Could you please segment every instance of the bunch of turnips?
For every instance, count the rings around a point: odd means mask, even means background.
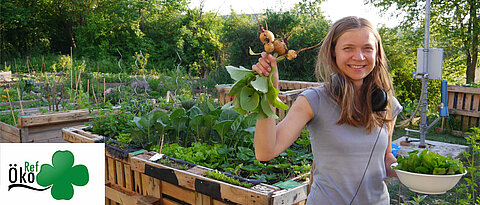
[[[279,90],[273,86],[273,74],[267,77],[256,72],[242,67],[226,66],[226,68],[235,83],[228,94],[228,96],[234,96],[234,99],[231,103],[235,111],[241,114],[257,113],[257,119],[263,119],[269,117],[275,119],[279,118],[271,108],[270,105],[279,109],[287,110],[289,107],[278,98]],[[274,56],[278,62],[284,59],[294,60],[300,52],[313,48],[321,44],[321,42],[313,46],[300,49],[296,51],[292,49],[289,50],[288,41],[292,34],[295,32],[296,28],[286,37],[276,39],[274,33],[267,29],[264,29],[263,25],[257,19],[259,26],[259,39],[264,45],[265,52]],[[250,49],[249,53],[252,55],[261,55],[261,53],[255,53]],[[276,68],[272,66],[272,74]]]

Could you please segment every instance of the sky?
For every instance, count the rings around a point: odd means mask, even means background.
[[[321,4],[322,11],[328,20],[335,21],[346,16],[358,16],[363,17],[371,21],[375,25],[384,24],[388,27],[393,27],[398,25],[400,19],[391,18],[389,14],[381,15],[380,9],[370,5],[364,5],[362,0],[327,0]],[[248,14],[257,13],[261,13],[268,9],[272,9],[276,11],[280,9],[284,11],[290,10],[300,0],[205,0],[204,5],[204,11],[218,12],[221,15],[229,15],[232,8],[235,12],[239,14],[243,13]],[[189,7],[192,8],[199,8],[201,0],[191,0]]]

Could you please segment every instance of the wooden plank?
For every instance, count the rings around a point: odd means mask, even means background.
[[[448,92],[454,92],[463,93],[480,94],[480,89],[471,87],[467,87],[451,85],[448,85],[448,89],[447,87]]]
[[[125,179],[123,163],[120,161],[115,160],[116,170],[116,175],[117,181],[116,185],[117,184],[122,187],[125,187]]]
[[[476,111],[456,110],[458,109],[449,109],[449,113],[452,114],[456,114],[458,116],[463,116],[478,117],[476,118],[480,117],[480,112]]]
[[[195,192],[187,189],[182,188],[178,186],[168,183],[164,181],[161,181],[161,187],[162,193],[166,194],[172,197],[191,204],[195,204],[196,196]]]
[[[56,139],[58,140],[61,139],[63,140],[62,135],[62,133],[60,129],[51,130],[40,132],[32,132],[30,131],[31,129],[27,127],[28,128],[22,128],[22,130],[28,130],[28,135],[22,135],[22,142],[48,142],[52,141]],[[62,141],[65,142],[67,141]]]
[[[118,183],[117,182],[116,175],[116,169],[115,160],[109,157],[108,158],[108,181],[114,184]]]
[[[448,108],[453,108],[454,104],[455,97],[455,93],[453,92],[448,92]]]
[[[109,181],[108,168],[108,159],[109,158],[105,157],[105,180],[108,181]]]
[[[134,192],[122,189],[120,186],[113,184],[107,182],[105,186],[105,196],[109,199],[123,205],[154,205],[161,204],[159,198],[157,198],[149,196],[145,197],[138,194]]]
[[[203,194],[197,192],[196,195],[196,199],[195,201],[196,205],[209,205],[213,203],[212,200],[212,198]]]
[[[474,112],[478,112],[480,110],[478,110],[480,102],[480,95],[474,95],[473,98],[472,110],[470,111]],[[477,126],[479,118],[475,117],[472,117],[471,120],[471,126]]]
[[[131,194],[127,192],[122,192],[121,189],[117,189],[113,188],[112,187],[113,184],[107,183],[105,186],[105,197],[109,199],[118,203],[128,205],[126,204],[132,205],[137,204],[137,200],[132,196],[136,196],[133,194]]]
[[[183,205],[179,203],[164,197],[164,198],[161,199],[162,203],[162,205]]]
[[[92,136],[85,135],[77,130],[76,128],[66,128],[62,129],[62,137],[65,141],[73,143],[94,143],[95,141],[101,139],[99,138],[92,138]]]
[[[16,135],[8,132],[3,132],[2,130],[2,133],[0,135],[1,137],[0,138],[7,142],[14,143],[20,143],[21,141],[21,137],[20,135]]]
[[[54,113],[42,114],[31,116],[29,116],[19,117],[18,122],[18,128],[27,127],[41,125],[53,123],[59,123],[64,122],[84,120],[87,121],[92,118],[89,111],[87,109],[83,109],[81,110],[73,110],[65,112]]]
[[[464,110],[472,110],[471,105],[472,105],[471,100],[472,102],[472,94],[465,94],[464,97],[465,97],[464,104]]]
[[[13,133],[12,134],[20,136],[20,129],[14,126],[7,124],[3,122],[0,122],[0,130],[3,132]]]
[[[129,164],[124,164],[125,187],[126,189],[131,191],[135,191],[134,188],[134,180],[133,176],[132,171]]]
[[[220,184],[220,190],[222,199],[225,200],[230,201],[241,204],[269,204],[270,202],[271,197],[267,195],[250,191],[246,188],[230,185],[232,184],[225,183],[220,181],[216,181]],[[214,180],[206,178],[208,179],[206,180],[212,181]]]
[[[142,173],[135,171],[134,172],[134,190],[136,193],[143,194]]]
[[[158,179],[142,174],[142,178],[143,190],[144,191],[143,195],[146,196],[151,196],[161,198],[161,190],[163,190],[161,186],[161,181]]]
[[[456,109],[459,110],[463,110],[464,100],[464,93],[458,93],[457,96],[457,100]]]
[[[471,111],[471,108],[472,94],[468,93],[466,94],[464,94],[464,110],[467,111]],[[470,117],[463,117],[462,128],[463,130],[467,130],[470,126]]]
[[[212,205],[228,205],[228,204],[221,201],[220,201],[213,199],[212,201]]]
[[[295,204],[306,200],[308,193],[308,189],[309,185],[310,184],[306,183],[302,185],[289,190],[282,190],[273,194],[273,203],[274,205],[287,204]]]

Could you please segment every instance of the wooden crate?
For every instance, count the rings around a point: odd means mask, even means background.
[[[211,169],[199,166],[195,166],[187,170],[180,170],[150,161],[149,158],[153,156],[156,152],[149,152],[131,157],[131,167],[134,172],[136,192],[141,193],[145,196],[152,196],[158,198],[174,198],[176,202],[191,204],[288,204],[305,204],[308,192],[308,183],[306,182],[295,188],[288,190],[278,187],[262,183],[248,188],[241,187],[205,177],[201,174]]]
[[[463,135],[463,132],[467,130],[472,127],[479,127],[479,122],[480,114],[479,110],[480,104],[480,88],[464,87],[462,86],[448,85],[448,107],[450,118],[454,118],[459,122],[460,126],[457,130],[452,130],[454,135]]]
[[[292,81],[280,80],[279,83],[280,91],[278,96],[281,101],[290,107],[291,107],[293,103],[298,96],[303,91],[310,87],[315,87],[321,85],[321,83],[315,82]],[[215,88],[216,91],[219,95],[219,100],[222,105],[229,102],[233,100],[233,96],[227,96],[227,95],[232,87],[232,84],[224,84],[220,85],[216,85]],[[284,118],[287,112],[286,110],[277,109],[277,114],[280,120]]]
[[[83,124],[93,117],[87,109],[83,109],[81,110],[74,110],[63,112],[52,113],[31,115],[32,116],[18,116],[17,121],[18,127],[13,126],[0,122],[0,142],[12,142],[16,143],[33,142],[65,142],[62,137],[62,128],[75,126]]]

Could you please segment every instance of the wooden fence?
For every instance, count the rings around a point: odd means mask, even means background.
[[[448,125],[452,130],[453,134],[457,135],[461,135],[471,127],[479,127],[480,109],[480,88],[466,87],[462,86],[448,85],[448,106],[449,114]]]

